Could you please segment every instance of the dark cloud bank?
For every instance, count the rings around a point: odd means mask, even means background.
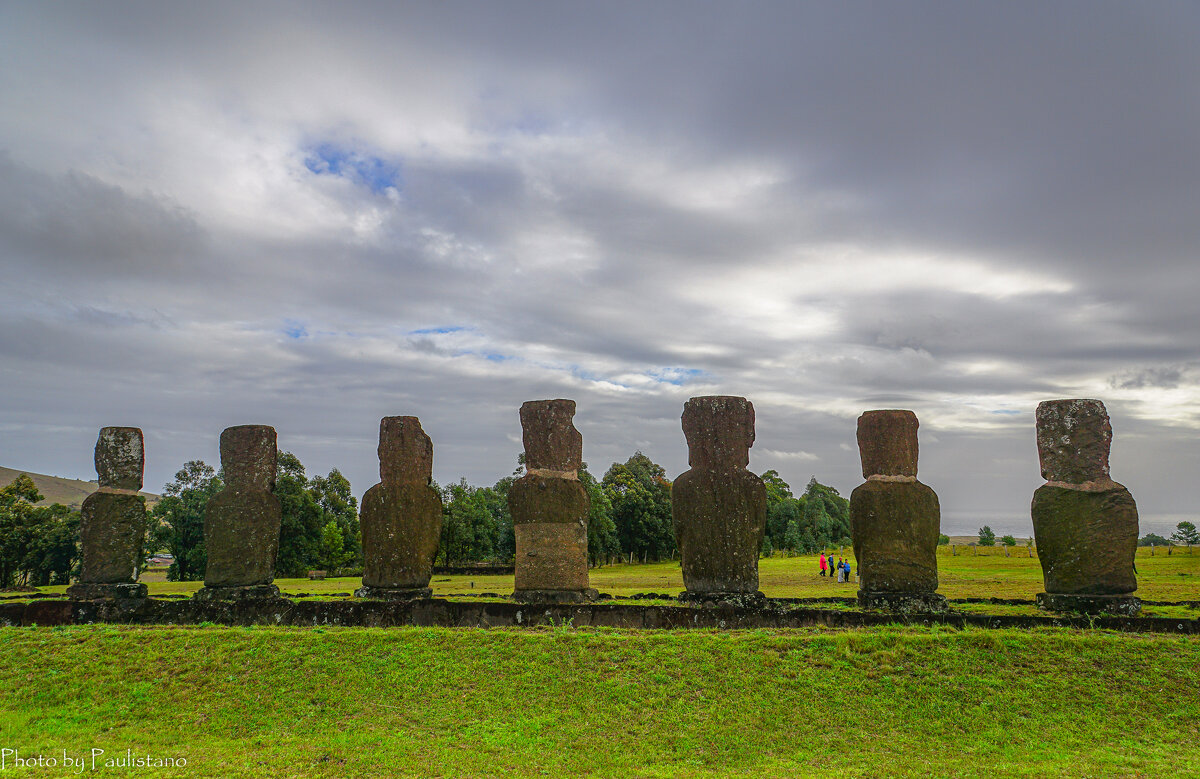
[[[216,459],[217,434],[228,424],[269,423],[314,472],[340,466],[360,493],[376,480],[375,439],[380,415],[418,413],[435,442],[437,479],[489,483],[511,471],[520,447],[517,407],[528,398],[573,397],[593,471],[642,448],[674,474],[687,467],[678,413],[689,395],[725,393],[749,396],[759,413],[752,468],[776,468],[797,488],[813,474],[847,492],[859,482],[854,420],[866,408],[912,407],[922,419],[922,478],[940,492],[947,529],[1029,532],[1028,501],[1039,481],[1031,412],[1039,399],[1101,396],[1114,416],[1113,474],[1138,497],[1146,529],[1164,529],[1193,509],[1186,488],[1200,464],[1200,325],[1193,300],[1199,287],[1200,65],[1195,4],[753,4],[727,8],[689,4],[125,5],[15,5],[0,15],[0,460],[4,465],[91,479],[91,449],[98,426],[135,423],[147,431],[148,487],[158,488],[186,458]]]

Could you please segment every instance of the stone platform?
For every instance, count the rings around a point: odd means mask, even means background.
[[[151,598],[107,601],[82,601],[46,598],[25,602],[0,602],[0,625],[61,625],[99,623],[150,625],[194,625],[207,622],[226,625],[313,626],[333,625],[367,627],[414,626],[469,627],[538,627],[542,626],[607,627],[642,629],[777,629],[827,627],[833,628],[896,625],[998,628],[1063,627],[1077,629],[1104,629],[1131,632],[1200,635],[1200,619],[1136,617],[1105,615],[1026,615],[997,616],[958,612],[914,613],[789,607],[788,603],[771,600],[765,608],[743,608],[725,604],[714,607],[662,606],[624,603],[530,604],[434,599],[404,601],[255,599],[243,601]]]
[[[275,600],[281,598],[280,590],[275,584],[261,584],[246,586],[204,586],[193,595],[193,599],[200,601],[235,601]]]
[[[129,582],[130,583],[77,583],[67,588],[66,593],[73,600],[139,599],[148,597],[148,589],[146,584]]]
[[[511,597],[516,603],[540,604],[538,603],[553,604],[589,603],[598,599],[599,595],[597,590],[589,588],[584,590],[516,590]]]
[[[937,593],[871,592],[860,592],[857,598],[858,606],[867,609],[885,610],[894,612],[919,614],[926,613],[938,613],[948,611],[949,603],[945,597]]]
[[[420,599],[427,599],[432,597],[432,589],[428,587],[420,588],[389,588],[364,586],[355,591],[354,597],[374,600],[391,601],[404,601]]]
[[[757,609],[764,608],[768,605],[768,600],[763,592],[698,592],[684,591],[676,598],[680,603],[712,608],[723,606]]]
[[[1130,595],[1082,595],[1047,593],[1037,593],[1036,600],[1037,606],[1043,610],[1067,613],[1092,614],[1110,614],[1134,617],[1141,611],[1142,603],[1137,597]]]

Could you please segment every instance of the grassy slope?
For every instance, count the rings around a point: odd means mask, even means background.
[[[98,488],[97,482],[71,479],[0,467],[0,485],[8,485],[22,473],[28,474],[33,480],[39,491],[44,497],[45,505],[59,503],[76,509],[80,508],[84,499]],[[149,506],[157,502],[160,496],[151,493],[143,492]]]
[[[93,747],[187,758],[189,770],[162,772],[178,776],[479,776],[483,775],[712,776],[1185,776],[1196,766],[1200,698],[1196,694],[1200,641],[1193,637],[1115,635],[1101,632],[878,629],[834,631],[683,632],[556,630],[133,628],[0,629],[0,741],[29,754],[81,753]]]

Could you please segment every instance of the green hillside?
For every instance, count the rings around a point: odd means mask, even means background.
[[[0,485],[7,485],[22,473],[28,474],[44,497],[47,504],[58,503],[78,509],[86,496],[98,488],[98,482],[64,478],[8,468],[0,466]],[[159,501],[160,495],[142,492],[150,506]]]

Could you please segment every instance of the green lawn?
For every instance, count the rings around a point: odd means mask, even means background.
[[[1194,776],[1200,740],[1200,638],[1054,630],[873,629],[715,632],[698,631],[208,628],[89,627],[0,629],[0,744],[28,756],[83,756],[93,749],[187,759],[186,769],[103,771],[112,776],[340,777],[429,776],[817,776]],[[65,776],[62,768],[13,772],[13,776]]]
[[[976,598],[1033,599],[1042,589],[1042,573],[1036,556],[1030,558],[1025,547],[1014,548],[1006,558],[1001,547],[982,548],[974,555],[969,547],[959,547],[955,556],[948,547],[939,547],[940,593],[950,598]],[[1181,548],[1169,556],[1161,549],[1152,557],[1147,548],[1138,549],[1139,597],[1149,601],[1200,601],[1200,550],[1191,555]],[[817,556],[777,557],[760,560],[760,589],[770,597],[801,597],[854,596],[858,585],[818,576]],[[591,584],[602,592],[618,595],[653,592],[677,595],[684,589],[679,561],[644,564],[621,564],[591,569]],[[434,576],[431,583],[435,596],[441,597],[488,592],[509,595],[514,588],[513,576]],[[359,579],[331,579],[317,582],[304,579],[283,579],[276,582],[285,593],[351,593],[361,585]],[[192,593],[201,586],[201,582],[171,582],[148,580],[151,595]],[[857,565],[848,546],[842,555],[849,557],[856,571]],[[47,592],[64,592],[65,586],[42,588]]]

